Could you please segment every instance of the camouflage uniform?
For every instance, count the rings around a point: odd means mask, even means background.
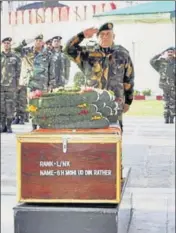
[[[51,60],[50,71],[50,75],[52,78],[52,80],[55,80],[55,84],[54,87],[58,87],[66,85],[68,83],[70,72],[70,61],[67,56],[63,53],[61,44],[58,48],[54,48],[54,46],[52,50]],[[53,41],[54,40],[61,41],[62,37],[60,36],[56,36],[51,39],[52,43]]]
[[[24,121],[28,121],[28,115],[26,111],[27,101],[27,90],[26,86],[19,86],[16,94],[16,119],[12,122],[15,124],[24,124]]]
[[[49,74],[50,58],[50,53],[44,48],[39,52],[34,51],[34,47],[30,47],[24,48],[24,44],[22,44],[16,48],[15,51],[17,51],[21,53],[22,57],[22,63],[20,79],[20,85],[23,86],[27,87],[27,91],[29,94],[29,92],[37,90],[48,91],[49,86],[52,86],[53,82],[50,78]]]
[[[12,132],[11,125],[15,112],[15,110],[16,92],[18,85],[20,73],[21,65],[21,61],[19,57],[15,54],[10,51],[7,53],[2,52],[1,55],[1,127],[1,131],[6,131],[6,126],[7,128],[7,132]]]
[[[65,84],[67,84],[69,80],[70,72],[71,63],[68,57],[63,53],[64,68],[64,74]]]
[[[66,85],[68,83],[70,71],[70,62],[68,58],[66,56],[62,51],[58,51],[54,49],[52,51],[50,67],[49,71],[50,73],[51,80],[56,81],[53,84],[54,87],[58,87]]]
[[[85,81],[88,86],[92,86],[96,88],[111,90],[115,93],[116,99],[119,104],[120,108],[120,112],[118,119],[122,127],[122,115],[124,104],[132,105],[133,97],[134,75],[134,70],[132,62],[129,54],[127,50],[121,46],[114,45],[110,48],[103,49],[98,45],[95,46],[94,51],[90,51],[85,47],[81,47],[80,44],[84,39],[84,34],[81,32],[69,40],[65,48],[65,52],[78,66],[84,74],[86,79]],[[107,26],[106,24],[102,26],[102,29],[107,30]]]
[[[19,85],[17,89],[16,96],[16,114],[15,118],[13,122],[13,124],[24,124],[24,121],[28,121],[28,113],[26,112],[27,100],[27,90],[26,86]],[[17,52],[16,49],[14,49],[17,55],[22,59],[22,55],[20,51]]]
[[[22,59],[22,65],[20,79],[20,85],[22,85],[26,86],[29,90],[29,91],[40,90],[48,90],[49,80],[49,75],[48,68],[49,70],[50,61],[48,52],[44,49],[41,49],[43,50],[39,52],[35,52],[33,46],[32,48],[28,48],[25,52],[25,54]]]
[[[150,61],[150,63],[152,66],[160,75],[159,87],[163,90],[164,106],[164,114],[165,122],[168,123],[173,123],[173,121],[175,114],[175,101],[176,103],[175,96],[175,90],[176,82],[175,77],[176,73],[175,66],[176,58],[174,57],[170,59],[166,60],[165,58],[160,58],[162,54],[162,53],[153,57]]]

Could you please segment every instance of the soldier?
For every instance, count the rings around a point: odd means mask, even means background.
[[[27,90],[26,86],[20,85],[19,86],[17,89],[16,98],[16,114],[15,118],[12,123],[13,124],[21,124],[23,125],[24,123],[29,121],[28,119],[28,115],[26,111],[27,101]]]
[[[27,87],[28,91],[28,93],[37,90],[48,91],[49,87],[51,84],[49,75],[50,55],[46,49],[44,48],[43,35],[40,35],[36,37],[34,42],[34,46],[30,47],[24,48],[25,43],[22,43],[17,49],[16,47],[16,51],[20,51],[22,55],[22,65],[20,79],[20,85],[25,86]],[[32,126],[34,130],[37,129],[37,126],[33,121]]]
[[[49,51],[53,50],[52,49],[52,39],[50,39],[46,41],[45,44],[45,48]]]
[[[61,41],[62,37],[58,36],[56,36],[52,38],[52,47],[53,47],[52,51],[51,60],[50,71],[50,75],[52,80],[55,80],[55,85],[53,86],[58,87],[63,86],[67,84],[69,79],[70,71],[70,61],[67,57],[62,51]]]
[[[118,119],[122,129],[123,129],[122,122],[122,112],[124,113],[128,111],[133,99],[134,73],[133,65],[130,56],[128,52],[124,47],[120,46],[114,44],[114,40],[115,36],[113,32],[113,23],[106,23],[99,28],[99,30],[95,28],[91,28],[87,29],[73,37],[67,44],[65,50],[64,50],[79,67],[85,75],[86,79],[85,81],[88,86],[92,86],[96,88],[111,90],[115,93],[116,100],[119,104],[120,109]],[[80,44],[85,38],[91,38],[95,33],[97,34],[98,42],[93,51],[86,48],[81,47]]]
[[[20,71],[21,67],[21,61],[19,57],[14,53],[11,50],[11,44],[12,38],[8,37],[2,40],[3,47],[3,51],[1,54],[1,132],[5,132],[12,133],[12,129],[11,126],[15,111],[16,92],[19,84]]]
[[[163,90],[163,95],[165,104],[164,109],[164,113],[165,123],[174,123],[175,109],[175,94],[176,78],[175,63],[176,65],[175,49],[174,47],[170,47],[170,48],[155,56],[149,61],[152,66],[160,75],[159,87]]]

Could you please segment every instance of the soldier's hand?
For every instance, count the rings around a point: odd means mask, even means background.
[[[26,46],[34,41],[34,39],[25,39],[22,41],[22,45],[25,46]]]
[[[167,51],[165,52],[162,54],[161,54],[160,58],[167,59],[168,57],[168,55]]]
[[[98,29],[93,27],[88,29],[87,29],[83,31],[83,33],[85,38],[89,38],[93,37],[94,34],[98,32]]]
[[[125,104],[124,106],[123,113],[125,113],[129,110],[130,106],[131,105]]]
[[[22,45],[25,46],[27,45],[25,38],[22,42]]]

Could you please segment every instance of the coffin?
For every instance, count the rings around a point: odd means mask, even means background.
[[[110,127],[112,128],[91,130],[92,129],[82,130],[52,130],[40,129],[30,133],[17,135],[18,177],[18,202],[33,203],[31,202],[44,203],[119,203],[121,199],[121,185],[122,180],[121,173],[121,131],[119,127]]]

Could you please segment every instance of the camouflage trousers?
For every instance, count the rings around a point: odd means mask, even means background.
[[[24,86],[22,86],[18,91],[17,89],[16,98],[16,114],[19,118],[19,116],[23,118],[25,118],[26,113],[27,101],[27,88]]]
[[[176,114],[175,108],[176,106],[175,92],[175,88],[173,85],[172,87],[166,88],[163,89],[164,106],[164,116],[165,118],[170,117],[174,117]]]
[[[8,87],[2,87],[1,85],[1,94],[0,92],[1,100],[1,122],[5,120],[6,119],[12,119],[14,117],[15,111],[15,104],[16,94],[16,90],[14,88]]]

